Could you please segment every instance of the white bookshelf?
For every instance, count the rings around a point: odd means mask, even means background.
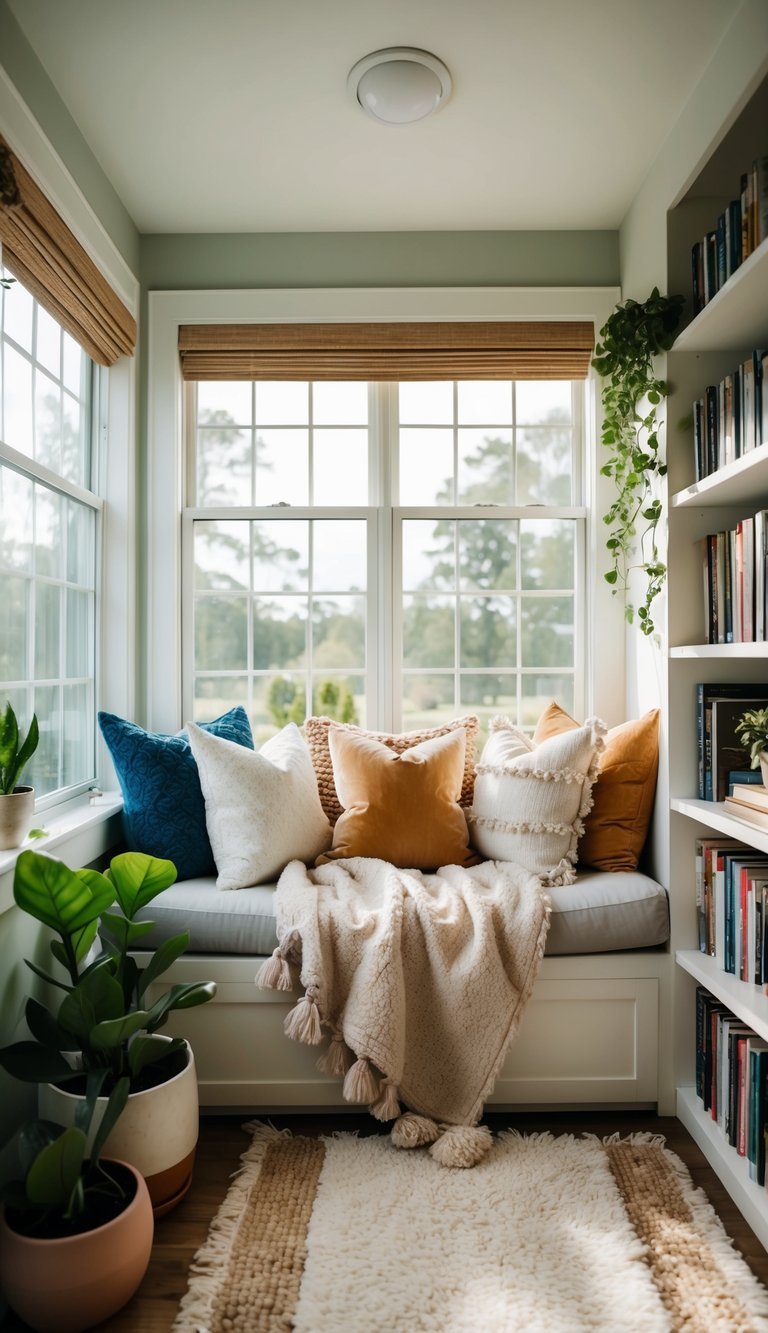
[[[726,811],[724,804],[699,800],[687,796],[697,745],[694,682],[754,681],[764,660],[768,677],[768,643],[705,644],[703,575],[695,546],[704,533],[732,527],[736,521],[768,507],[768,441],[700,481],[695,481],[692,434],[682,424],[707,385],[718,382],[755,348],[768,346],[768,239],[762,243],[678,337],[668,357],[667,375],[671,388],[667,411],[670,482],[668,541],[668,740],[670,755],[670,901],[672,947],[675,960],[674,1007],[678,1114],[762,1243],[768,1250],[768,1191],[749,1179],[747,1162],[730,1144],[697,1097],[693,1083],[695,1043],[695,986],[701,985],[763,1038],[768,1040],[768,998],[762,989],[724,972],[714,959],[698,951],[695,898],[695,838],[712,833],[731,837],[768,855],[768,830]],[[669,216],[668,239],[669,290],[690,291],[690,247],[702,238],[701,218],[706,215],[710,231],[728,201],[728,195],[716,196],[706,161],[687,195]],[[752,158],[768,150],[768,131],[762,111],[764,91],[760,89],[716,149],[720,168],[733,161],[731,195]]]

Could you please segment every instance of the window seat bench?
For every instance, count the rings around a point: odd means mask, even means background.
[[[640,873],[615,874],[583,871],[574,885],[551,889],[552,914],[545,959],[519,1033],[505,1061],[489,1106],[650,1106],[659,1102],[658,1013],[668,971],[669,914],[666,891],[655,881]],[[212,878],[183,881],[168,888],[143,913],[157,924],[145,941],[150,949],[184,928],[190,932],[190,947],[150,993],[153,1000],[173,982],[216,980],[218,991],[213,1003],[174,1015],[165,1032],[189,1037],[195,1053],[203,1109],[265,1111],[344,1107],[340,1081],[316,1070],[318,1050],[287,1040],[282,1031],[283,1021],[298,995],[258,989],[253,978],[276,944],[272,885],[219,893]]]

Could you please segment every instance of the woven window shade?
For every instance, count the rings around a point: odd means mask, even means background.
[[[1,137],[0,150],[6,177],[9,167],[16,181],[19,202],[11,204],[0,202],[0,235],[5,266],[76,340],[97,363],[111,366],[121,355],[133,355],[136,342],[136,323],[133,317],[55,209]]]
[[[187,325],[179,329],[179,349],[184,380],[357,380],[388,381],[466,379],[582,379],[587,377],[594,341],[593,324],[588,322],[500,322]]]

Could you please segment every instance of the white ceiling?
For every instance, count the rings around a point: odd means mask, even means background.
[[[614,229],[618,224],[737,10],[738,0],[366,0],[9,0],[10,9],[141,232],[352,231],[502,229]],[[451,101],[430,120],[408,127],[381,127],[351,105],[346,92],[347,72],[358,59],[380,47],[405,45],[428,49],[447,63],[455,84]]]

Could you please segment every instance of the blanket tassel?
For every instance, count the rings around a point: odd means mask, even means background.
[[[436,1122],[427,1117],[410,1112],[406,1112],[398,1118],[390,1133],[391,1141],[395,1147],[403,1149],[417,1148],[436,1142],[441,1132]]]
[[[398,1097],[397,1086],[391,1079],[385,1079],[383,1083],[380,1098],[370,1106],[370,1113],[379,1121],[388,1121],[397,1119],[400,1114],[400,1106]]]
[[[320,1017],[314,993],[309,990],[300,999],[287,1016],[283,1026],[286,1036],[294,1040],[308,1044],[318,1045],[323,1039]]]
[[[280,946],[274,949],[271,956],[262,966],[256,977],[256,984],[261,988],[277,989],[283,991],[292,991],[292,983],[290,969]]]
[[[487,1126],[455,1126],[450,1125],[441,1127],[444,1131],[428,1150],[434,1160],[444,1167],[465,1169],[474,1167],[485,1156],[492,1146],[492,1135]]]
[[[369,1061],[364,1057],[357,1060],[348,1071],[345,1078],[343,1088],[343,1096],[346,1101],[354,1103],[371,1103],[377,1100],[379,1092],[378,1080],[374,1074]]]
[[[316,1066],[320,1071],[334,1076],[344,1077],[352,1061],[352,1054],[345,1042],[341,1031],[335,1031],[328,1048],[318,1059]]]

